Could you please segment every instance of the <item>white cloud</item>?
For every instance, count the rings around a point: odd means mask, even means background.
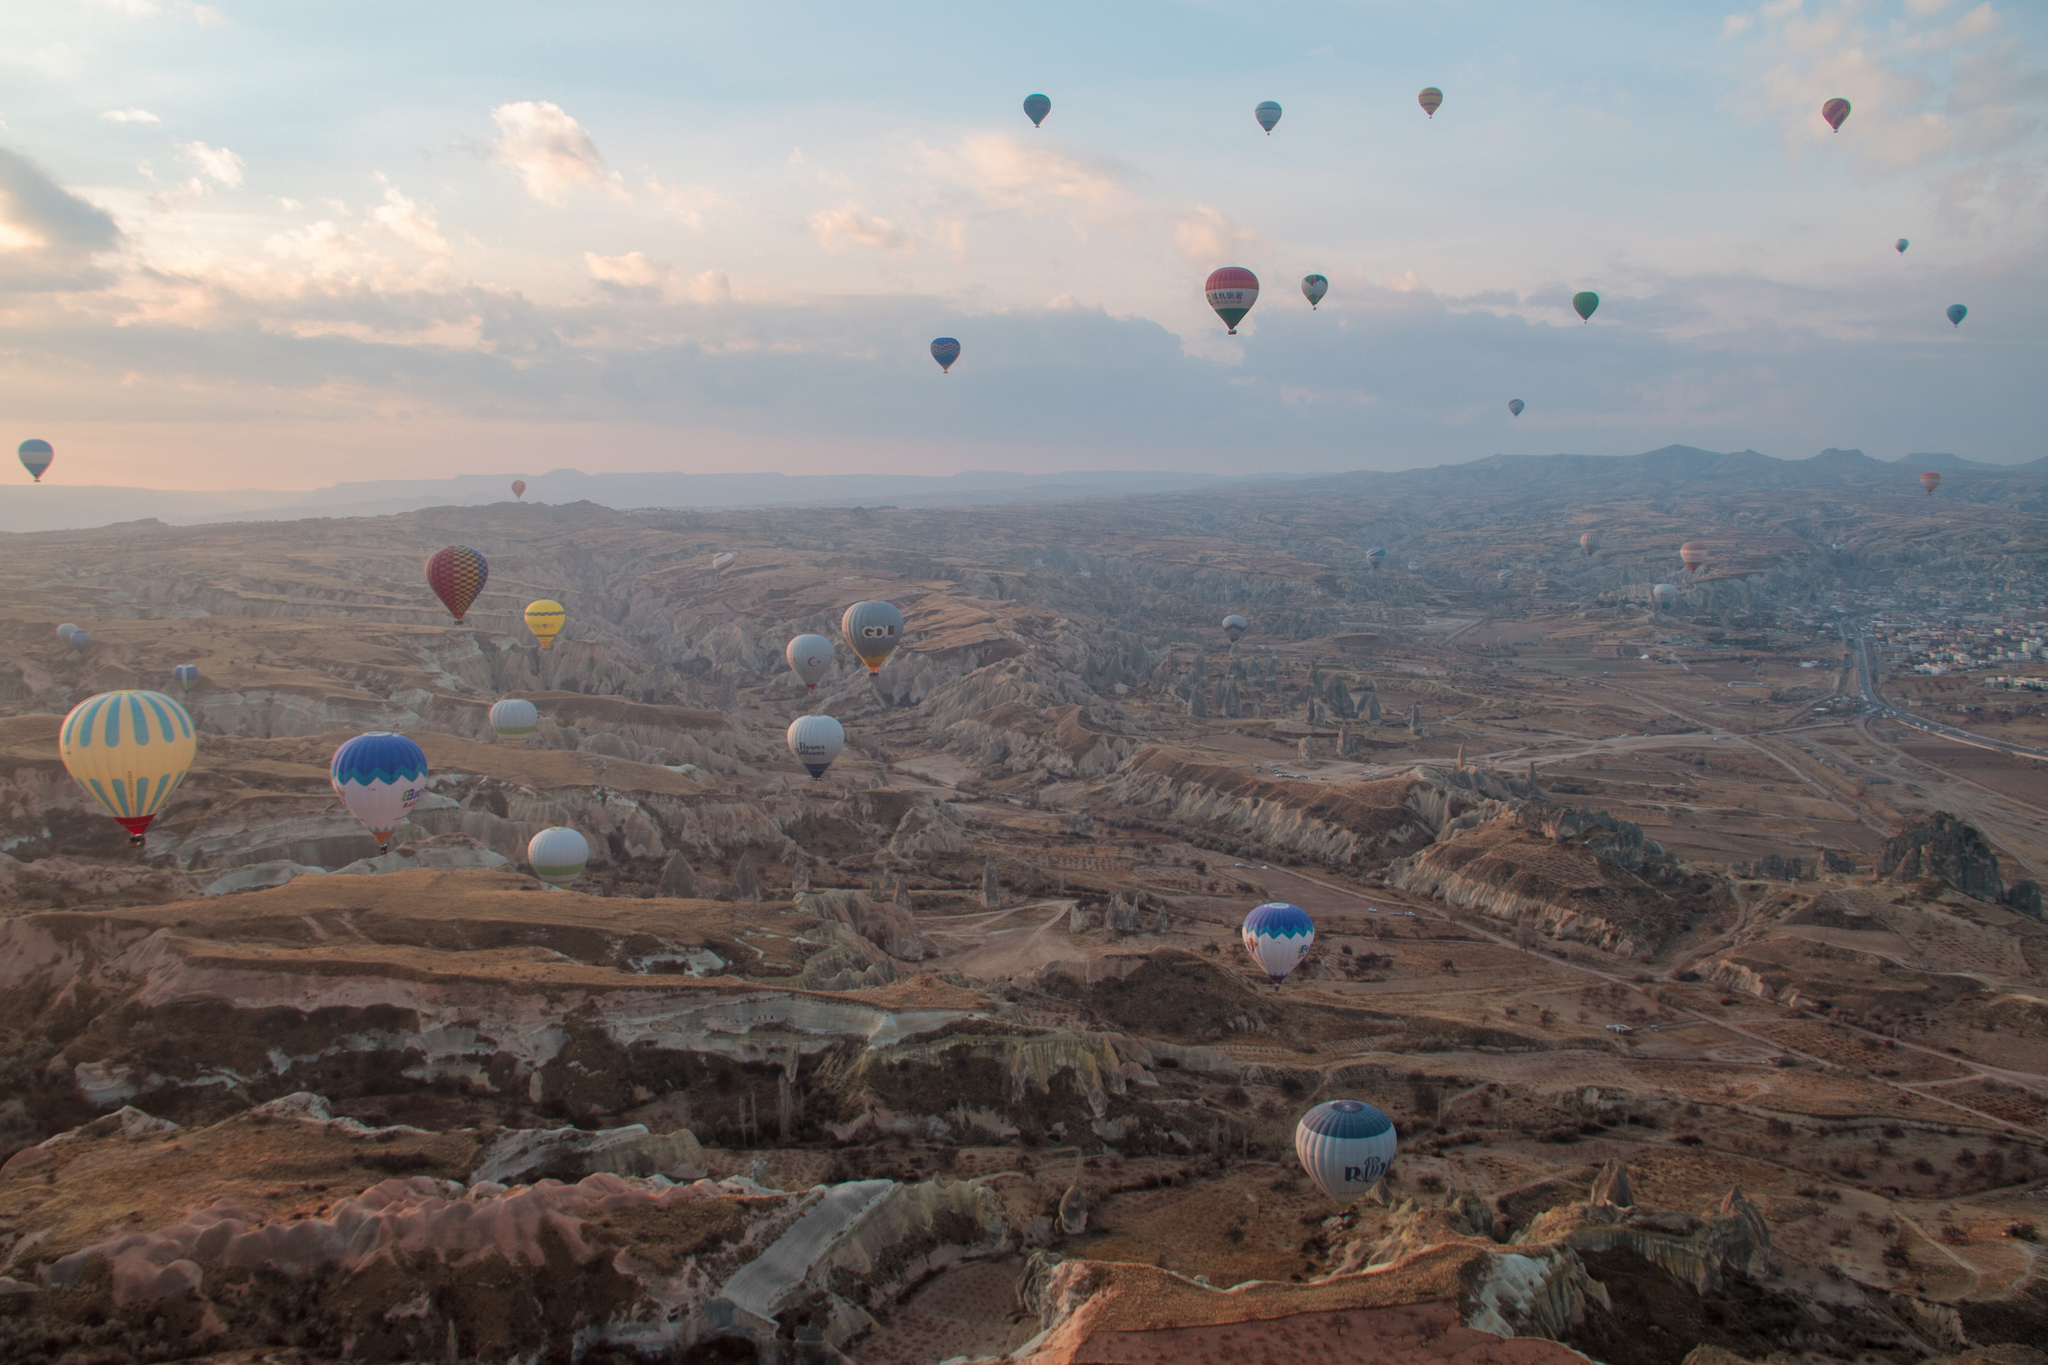
[[[429,255],[444,256],[449,255],[449,244],[439,231],[436,216],[432,209],[423,209],[394,187],[386,186],[384,203],[370,210],[368,217],[372,223]]]
[[[730,281],[725,272],[713,269],[702,272],[685,282],[682,293],[692,301],[704,305],[730,302],[733,297]]]
[[[192,141],[179,146],[195,162],[203,173],[214,181],[232,188],[242,185],[244,163],[241,157],[228,149],[211,147],[202,142]]]
[[[605,173],[602,158],[588,132],[559,106],[547,101],[521,101],[500,105],[491,112],[501,134],[493,149],[493,157],[518,173],[528,193],[537,200],[558,206],[566,203],[570,192],[579,186],[607,190],[624,197],[616,176]]]
[[[824,250],[836,253],[854,245],[905,255],[917,254],[919,247],[916,235],[908,229],[890,220],[867,215],[857,207],[815,211],[809,218],[809,226]]]
[[[98,8],[109,10],[132,19],[145,19],[154,18],[166,12],[166,6],[154,0],[85,0]],[[192,0],[176,0],[168,7],[168,11],[203,26],[223,25],[227,21],[219,11],[208,5],[196,3]]]
[[[101,113],[100,118],[104,121],[119,123],[129,123],[151,125],[157,125],[161,123],[160,117],[146,110],[138,108],[130,108],[123,110],[111,110]]]
[[[1098,212],[1127,199],[1129,173],[1118,168],[1091,163],[1014,135],[984,134],[965,138],[949,152],[925,150],[925,159],[932,171],[967,188],[991,204],[1016,209],[1057,206]]]
[[[315,277],[331,277],[358,273],[362,265],[361,242],[347,233],[331,220],[322,219],[312,224],[273,235],[264,242],[264,249],[270,254],[284,260],[305,265]]]
[[[1231,264],[1234,257],[1262,250],[1265,245],[1257,232],[1234,221],[1218,209],[1204,205],[1180,215],[1173,229],[1174,245],[1191,261],[1217,266]]]
[[[609,257],[586,251],[584,255],[585,264],[592,277],[602,283],[635,289],[659,288],[665,286],[673,277],[673,271],[665,265],[652,261],[642,252],[638,251]]]

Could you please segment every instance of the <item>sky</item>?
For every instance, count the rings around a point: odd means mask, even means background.
[[[1889,459],[1931,450],[2002,463],[2048,456],[2037,415],[2048,353],[2048,5],[1963,0],[1548,3],[751,5],[44,0],[0,12],[0,441],[51,440],[60,481],[208,490],[547,469],[918,473],[1170,469],[1230,474],[1408,468],[1510,453],[1626,454],[1674,443],[1800,458],[1837,446]],[[1203,299],[1207,273],[1234,264],[1259,275],[1261,299],[1231,337]],[[963,347],[950,376],[928,354],[941,334]],[[1838,94],[1855,107],[1837,134],[1819,113]],[[1310,271],[1331,282],[1318,310],[1299,291]],[[1033,91],[1053,101],[1042,129],[1020,107]],[[1268,98],[1285,111],[1269,137],[1252,114]],[[1589,324],[1569,304],[1583,288],[1602,297]],[[1425,84],[1445,94],[1433,119],[1416,102]]]

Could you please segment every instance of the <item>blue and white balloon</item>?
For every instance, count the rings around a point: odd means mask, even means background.
[[[1245,918],[1242,929],[1246,951],[1277,987],[1311,950],[1315,933],[1313,922],[1306,912],[1292,904],[1275,902],[1257,906]]]
[[[1390,1117],[1372,1105],[1352,1100],[1333,1100],[1316,1106],[1299,1121],[1295,1137],[1297,1156],[1306,1174],[1332,1199],[1347,1205],[1364,1195],[1386,1174],[1396,1153],[1399,1141]]]
[[[345,742],[335,753],[330,770],[332,786],[345,805],[373,834],[382,853],[409,809],[425,794],[428,775],[427,760],[419,744],[400,734],[373,731]]]
[[[820,779],[844,747],[844,729],[835,718],[825,715],[808,715],[797,718],[789,727],[786,734],[787,743],[792,753],[806,768],[813,779]]]

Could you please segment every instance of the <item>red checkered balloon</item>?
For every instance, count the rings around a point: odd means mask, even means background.
[[[451,613],[457,625],[462,623],[465,614],[484,588],[488,578],[488,564],[479,553],[467,547],[451,546],[437,551],[425,562],[426,578],[429,585]]]

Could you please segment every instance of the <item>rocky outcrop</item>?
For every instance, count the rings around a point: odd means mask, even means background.
[[[921,961],[930,954],[930,948],[909,911],[893,900],[881,899],[857,890],[836,889],[809,893],[796,897],[799,908],[819,918],[843,924],[896,960],[910,962]]]
[[[468,1182],[492,1181],[502,1185],[531,1184],[546,1178],[572,1183],[594,1173],[641,1177],[659,1175],[678,1180],[703,1178],[703,1149],[688,1129],[655,1135],[642,1123],[617,1128],[590,1131],[571,1127],[543,1130],[516,1130],[502,1134],[480,1153]]]
[[[1756,1280],[1768,1272],[1771,1234],[1761,1210],[1737,1188],[1731,1188],[1716,1209],[1700,1216],[1620,1207],[1611,1202],[1589,1201],[1546,1211],[1513,1238],[1513,1245],[1557,1244],[1584,1254],[1622,1248],[1666,1270],[1701,1293],[1719,1291],[1730,1272]]]
[[[1978,830],[1947,812],[1940,812],[1885,842],[1878,864],[1879,876],[1902,882],[1925,876],[1941,878],[1965,894],[1985,901],[1997,901],[2006,890],[1996,856]]]

